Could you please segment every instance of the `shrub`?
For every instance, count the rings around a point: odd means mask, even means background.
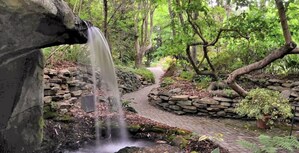
[[[161,87],[165,87],[170,85],[174,83],[175,81],[170,77],[167,77],[163,78],[163,79],[160,85]]]
[[[179,77],[189,81],[192,81],[193,77],[194,74],[192,72],[188,71],[182,71],[179,76]]]
[[[237,113],[242,116],[246,115],[249,117],[253,117],[257,119],[263,119],[265,115],[269,115],[270,119],[268,123],[270,125],[274,123],[273,121],[279,118],[284,118],[284,119],[292,116],[291,109],[291,105],[290,105],[288,100],[287,99],[282,97],[279,92],[266,89],[258,88],[250,91],[246,97],[237,105],[235,109],[236,113]]]

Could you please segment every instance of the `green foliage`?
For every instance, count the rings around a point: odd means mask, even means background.
[[[133,72],[143,77],[144,79],[153,83],[155,82],[154,74],[149,70],[145,68],[137,68],[139,69],[134,69],[134,71]]]
[[[165,87],[170,85],[174,83],[175,81],[170,77],[164,77],[160,85],[161,87]]]
[[[179,76],[179,77],[189,81],[192,81],[194,74],[194,72],[186,71],[182,71]]]
[[[210,153],[220,153],[220,149],[219,148],[217,148],[215,149]]]
[[[238,143],[244,147],[251,150],[254,153],[275,153],[279,150],[277,149],[284,149],[288,151],[289,152],[294,152],[294,149],[299,149],[299,142],[297,139],[297,138],[290,136],[283,136],[285,137],[276,136],[272,137],[264,135],[260,135],[258,138],[260,146],[256,143],[254,143],[244,140],[239,141]]]
[[[207,88],[210,84],[212,80],[212,78],[208,76],[195,76],[193,80],[198,84],[196,85],[203,89]]]
[[[154,74],[149,70],[145,68],[134,68],[126,67],[118,65],[116,65],[117,68],[127,72],[129,72],[139,75],[147,81],[152,83],[156,83],[155,82]]]
[[[282,97],[279,92],[266,89],[258,88],[255,89],[251,90],[245,98],[237,105],[235,109],[236,113],[237,113],[242,116],[246,115],[249,117],[253,117],[257,119],[263,119],[265,114],[266,115],[270,115],[271,117],[269,123],[271,125],[275,123],[273,121],[279,118],[283,118],[284,119],[292,116],[291,109],[291,105],[290,105],[288,100]]]
[[[63,45],[61,46],[45,48],[43,50],[44,56],[45,54],[46,63],[48,64],[52,64],[56,62],[63,61],[77,62],[85,64],[87,64],[90,62],[89,59],[89,53],[84,45]]]

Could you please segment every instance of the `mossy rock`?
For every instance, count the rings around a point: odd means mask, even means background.
[[[181,148],[181,149],[186,147],[189,141],[187,140],[182,136],[178,135],[179,136],[175,136],[175,137],[171,142],[172,144]]]
[[[137,124],[138,125],[130,125],[128,128],[129,132],[134,133],[136,133],[140,131],[141,127],[141,126]]]
[[[74,121],[74,118],[69,115],[61,115],[54,118],[55,121],[65,122],[63,123],[69,123]]]

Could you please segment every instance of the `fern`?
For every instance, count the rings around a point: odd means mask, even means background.
[[[258,137],[259,143],[260,145],[255,144],[245,140],[238,141],[239,144],[246,148],[250,149],[252,152],[257,153],[276,153],[278,149],[284,149],[290,152],[294,152],[294,149],[299,149],[299,141],[294,137],[290,136],[280,137],[278,136],[272,137],[265,135],[261,135]]]

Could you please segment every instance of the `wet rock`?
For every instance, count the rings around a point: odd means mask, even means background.
[[[169,101],[167,102],[171,105],[174,105],[178,102],[176,101]]]
[[[196,111],[197,109],[197,107],[193,106],[180,106],[183,108],[189,110]]]

